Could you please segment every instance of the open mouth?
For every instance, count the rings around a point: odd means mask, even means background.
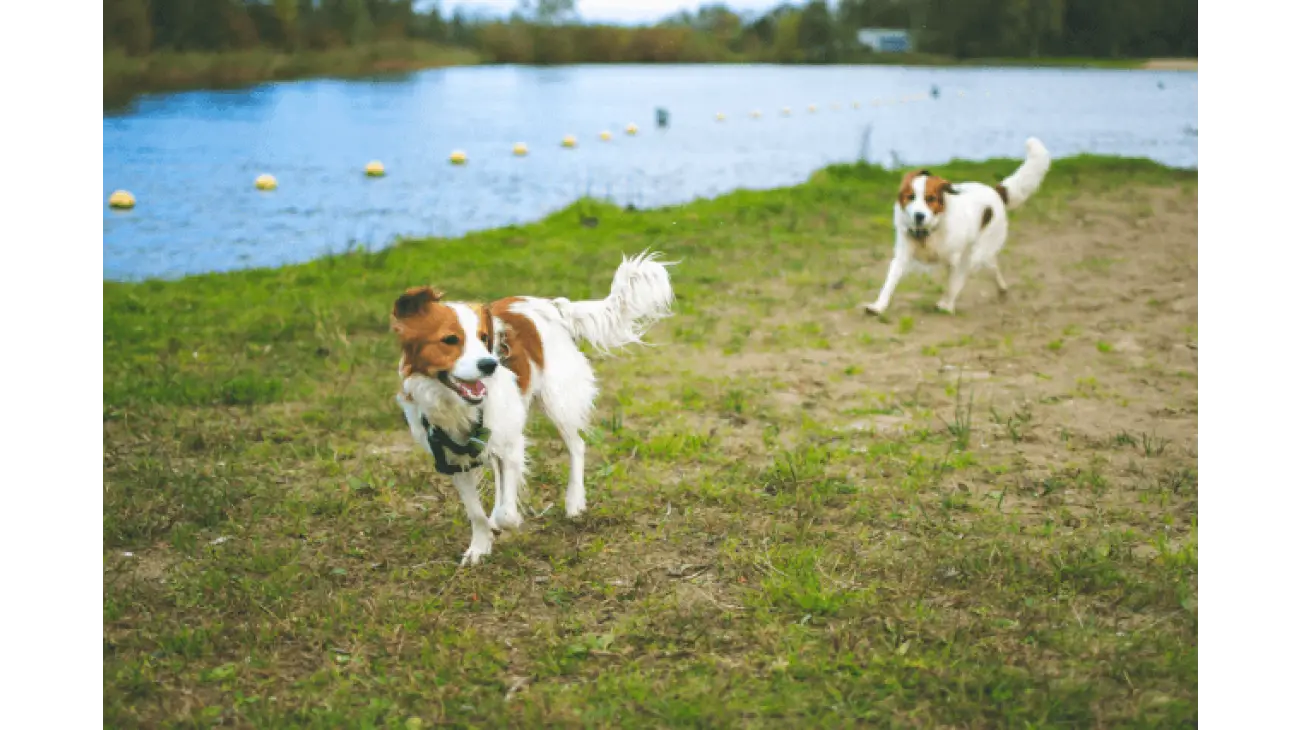
[[[909,228],[907,233],[911,236],[919,240],[923,240],[929,235],[930,231],[925,228]]]
[[[465,401],[474,404],[480,403],[487,394],[487,386],[481,381],[469,381],[461,380],[447,373],[443,373],[441,379],[444,384],[455,392]]]

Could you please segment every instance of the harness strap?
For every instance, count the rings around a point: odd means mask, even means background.
[[[431,424],[425,416],[421,415],[421,422],[426,432],[427,441],[435,461],[435,469],[442,474],[453,475],[470,471],[483,465],[482,454],[486,448],[491,431],[483,426],[483,415],[481,411],[466,443],[462,444],[455,442],[446,431]],[[458,456],[467,456],[473,459],[472,463],[454,465],[449,463],[446,451]]]

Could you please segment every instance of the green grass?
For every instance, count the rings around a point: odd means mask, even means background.
[[[862,317],[854,305],[872,297],[893,237],[871,200],[889,205],[897,174],[864,165],[828,167],[803,185],[635,213],[590,200],[534,224],[329,257],[301,265],[104,287],[104,713],[106,726],[397,727],[686,726],[1194,727],[1197,716],[1196,382],[1085,348],[1049,349],[1067,322],[1075,334],[1114,324],[1117,312],[1082,310],[1016,284],[1070,266],[1053,259],[1052,232],[1078,200],[1118,211],[1156,199],[1195,200],[1196,174],[1138,161],[1090,157],[1058,160],[1041,194],[1016,214],[1011,303],[998,306],[988,282],[972,282],[958,318],[933,315],[930,282],[906,279],[895,298],[896,325]],[[517,294],[602,297],[621,255],[648,248],[683,262],[673,270],[679,313],[650,333],[655,345],[596,362],[602,393],[588,441],[589,514],[574,522],[562,515],[567,456],[546,419],[534,418],[526,528],[502,538],[481,567],[457,568],[470,531],[453,489],[412,446],[394,401],[396,353],[386,313],[405,287],[429,282],[470,301]],[[1136,303],[1133,338],[1157,326],[1185,339],[1189,323]],[[994,180],[1016,161],[946,164],[953,179]],[[1191,433],[1171,414],[1153,435],[1150,398],[1191,417]],[[1160,268],[1153,294],[1182,297],[1181,284]]]
[[[104,54],[104,107],[119,107],[142,93],[212,88],[234,88],[270,81],[318,77],[355,77],[447,66],[477,64],[481,59],[471,51],[417,41],[386,41],[355,47],[286,53],[264,48],[213,53],[191,52],[184,53],[162,52],[135,57],[111,51]]]

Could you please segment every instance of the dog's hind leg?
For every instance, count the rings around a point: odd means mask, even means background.
[[[585,443],[578,428],[560,426],[559,430],[569,452],[570,458],[570,475],[565,497],[566,514],[570,517],[576,517],[580,515],[586,510],[585,483],[584,479],[585,463]]]
[[[564,441],[570,456],[570,472],[565,497],[566,514],[571,518],[583,513],[587,507],[584,481],[585,447],[581,432],[587,427],[597,392],[594,373],[585,357],[572,345],[558,346],[548,349],[547,371],[541,384],[541,396],[543,409],[556,427]]]
[[[503,503],[502,484],[502,475],[503,467],[501,461],[498,457],[492,456],[491,462],[494,481],[495,493],[492,512],[489,518],[489,525],[495,532],[501,529],[496,520],[497,515],[501,511]]]
[[[997,261],[996,260],[992,263],[991,267],[993,271],[1000,298],[1006,298],[1009,288],[1004,278]]]
[[[947,287],[943,296],[936,305],[939,310],[951,314],[955,314],[957,298],[964,286],[969,273],[970,263],[964,259],[950,267]]]

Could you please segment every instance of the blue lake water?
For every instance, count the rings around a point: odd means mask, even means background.
[[[435,70],[376,80],[278,82],[244,90],[192,92],[145,97],[127,110],[104,116],[104,202],[114,189],[129,189],[138,201],[133,211],[104,210],[104,278],[127,280],[299,262],[361,244],[378,248],[401,236],[446,236],[537,219],[587,194],[648,208],[744,188],[768,188],[799,183],[820,166],[858,159],[869,124],[867,159],[884,164],[938,164],[954,158],[1021,157],[1026,136],[1039,136],[1056,157],[1086,152],[1146,157],[1180,167],[1197,167],[1197,76],[1195,72],[1046,69],[736,66],[475,67]],[[252,182],[261,172],[276,176],[279,189],[257,192]],[[362,170],[370,159],[384,162],[388,176],[369,180]],[[668,129],[656,129],[654,109],[663,106],[672,114]],[[457,148],[469,154],[467,166],[448,165],[448,154]],[[526,158],[510,154],[516,141],[529,145]],[[571,133],[578,147],[564,150],[559,142]],[[623,134],[629,121],[641,128],[637,136]],[[600,141],[601,130],[613,132],[612,141]]]

